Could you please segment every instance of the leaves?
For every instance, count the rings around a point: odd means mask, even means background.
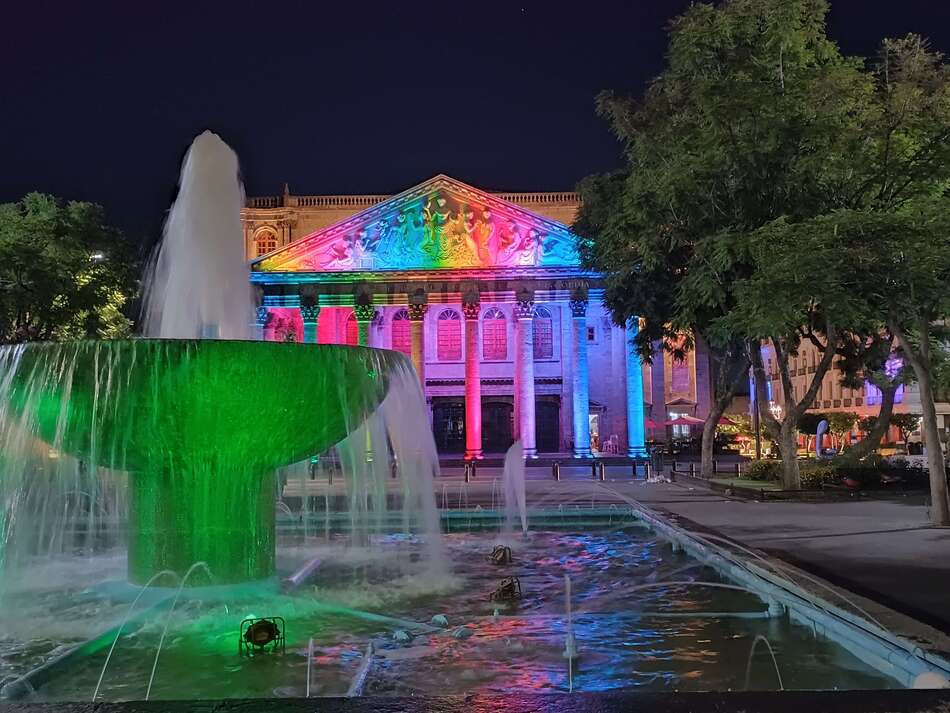
[[[115,336],[129,333],[129,323],[119,310],[134,290],[136,277],[134,256],[121,234],[106,224],[100,206],[76,201],[64,203],[49,195],[31,193],[16,203],[0,204],[0,340],[5,342]]]

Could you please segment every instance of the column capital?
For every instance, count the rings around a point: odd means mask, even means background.
[[[320,306],[315,304],[300,305],[300,312],[301,318],[304,324],[315,324],[318,322],[320,310]]]
[[[407,308],[408,310],[410,321],[419,322],[423,321],[428,308],[428,305],[424,303],[420,304],[414,304],[410,303]]]
[[[354,315],[357,322],[364,322],[368,323],[373,321],[375,318],[377,313],[375,307],[371,304],[356,304],[354,307]]]
[[[462,308],[465,320],[470,321],[476,321],[479,319],[480,311],[480,302],[476,296],[475,301],[462,301]]]
[[[515,311],[515,317],[520,320],[530,320],[534,318],[535,314],[535,304],[533,299],[523,299],[516,302]]]
[[[573,299],[569,301],[573,318],[585,318],[588,304],[588,299]]]

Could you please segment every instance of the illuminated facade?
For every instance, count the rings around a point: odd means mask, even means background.
[[[644,431],[645,416],[662,423],[670,414],[704,416],[709,407],[709,362],[701,348],[681,364],[642,365],[629,343],[637,326],[616,327],[602,304],[601,277],[581,269],[568,226],[579,207],[574,193],[491,194],[440,174],[396,196],[290,196],[251,198],[244,212],[245,241],[259,298],[257,325],[262,340],[357,344],[399,350],[411,357],[431,406],[432,424],[440,451],[478,459],[485,452],[503,452],[514,438],[521,438],[526,454],[568,452],[582,458],[601,453],[642,456],[646,437],[669,435]]]

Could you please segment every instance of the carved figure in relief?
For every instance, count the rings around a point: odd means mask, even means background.
[[[497,255],[496,229],[492,217],[491,211],[486,208],[481,211],[480,216],[475,223],[475,240],[479,246],[482,256],[487,256],[492,262],[496,261]]]
[[[499,232],[499,238],[496,262],[505,264],[509,264],[513,261],[515,252],[522,242],[522,238],[519,227],[516,222],[509,220],[506,224]]]
[[[352,246],[349,240],[346,236],[341,236],[331,244],[327,250],[327,261],[326,263],[328,267],[335,267],[350,266],[352,263]]]
[[[439,258],[444,251],[443,239],[445,225],[448,219],[449,211],[446,207],[447,203],[446,198],[436,195],[429,199],[423,210],[425,233],[422,245],[422,250],[434,258]]]
[[[568,242],[556,236],[550,235],[546,236],[542,235],[539,239],[538,259],[540,263],[564,262],[568,263],[573,262],[576,258],[574,247]]]
[[[480,223],[475,221],[475,210],[469,206],[465,206],[463,215],[466,240],[474,262],[480,264],[484,264],[488,258],[487,240],[483,240],[479,229]]]

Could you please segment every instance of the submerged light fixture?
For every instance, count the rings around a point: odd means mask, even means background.
[[[499,585],[489,596],[489,601],[514,601],[522,598],[522,593],[520,581],[517,577],[510,577],[502,580]]]
[[[242,621],[239,642],[239,651],[242,656],[250,656],[262,653],[273,653],[279,650],[282,654],[285,649],[285,620],[281,617],[265,617],[261,618],[248,618]]]

